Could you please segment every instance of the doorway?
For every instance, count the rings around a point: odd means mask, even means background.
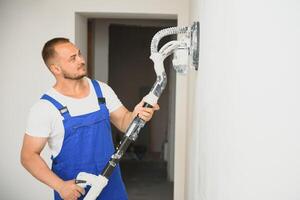
[[[92,62],[94,66],[92,72],[92,76],[101,81],[108,83],[113,89],[125,107],[132,111],[135,105],[149,92],[156,79],[152,61],[149,59],[151,40],[155,33],[166,27],[176,26],[176,20],[144,20],[100,19],[89,19],[88,26],[90,40],[88,42],[89,55],[93,58]],[[141,200],[152,199],[173,199],[173,180],[170,176],[170,165],[174,165],[169,158],[174,151],[169,151],[168,142],[173,140],[169,138],[171,134],[170,119],[175,117],[170,116],[170,110],[175,108],[174,102],[169,98],[176,95],[169,94],[175,91],[175,84],[168,86],[159,100],[161,110],[155,114],[151,121],[143,128],[137,141],[130,147],[120,163],[125,184],[129,195],[129,199],[133,200],[137,199]],[[123,133],[121,133],[115,128],[113,128],[113,137],[116,145],[122,137]],[[166,73],[170,75],[169,71],[170,67],[170,59],[165,59]],[[171,38],[167,38],[159,44],[162,45]],[[91,40],[94,41],[91,48]]]

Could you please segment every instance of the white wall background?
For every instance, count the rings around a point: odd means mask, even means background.
[[[243,0],[236,1],[226,0],[191,0],[191,20],[200,20],[201,26],[200,70],[196,77],[196,85],[194,121],[193,132],[188,138],[189,144],[193,146],[189,150],[189,170],[187,199],[192,200],[299,200],[300,196],[300,134],[300,114],[300,57],[300,2],[296,0],[255,0],[251,1]]]
[[[25,1],[17,0],[0,0],[0,25],[1,29],[0,48],[2,76],[0,80],[1,102],[0,107],[1,111],[0,118],[1,128],[0,155],[1,159],[0,172],[1,179],[0,186],[1,199],[52,199],[52,192],[47,187],[41,184],[29,175],[21,166],[19,160],[19,153],[26,123],[26,119],[30,106],[55,82],[42,61],[40,52],[45,41],[58,36],[69,37],[73,42],[75,39],[75,12],[91,14],[98,12],[108,15],[112,13],[120,16],[141,13],[145,16],[162,15],[177,15],[179,25],[188,23],[188,2],[181,0],[146,0],[142,1],[136,0],[122,0],[108,1],[94,0],[78,1],[80,0],[70,1],[47,0],[41,1],[29,0]],[[181,170],[184,165],[185,148],[177,150],[175,162],[179,163],[175,177],[179,180],[177,187],[184,183],[184,172]],[[184,114],[186,102],[184,96],[180,94],[186,87],[185,83],[186,79],[182,78],[176,82],[180,85],[177,94],[180,98],[176,103],[176,108],[183,104],[178,111]],[[178,121],[175,128],[176,137],[179,143],[185,141],[185,124],[184,120],[175,119]],[[184,191],[182,187],[178,188],[175,193],[175,199],[183,199]],[[84,51],[85,42],[78,45]],[[76,27],[84,26],[84,21],[81,21]]]

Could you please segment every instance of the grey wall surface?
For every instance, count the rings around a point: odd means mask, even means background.
[[[256,0],[252,1],[242,0],[237,1],[223,0],[191,0],[191,20],[200,20],[201,27],[200,62],[199,72],[195,78],[196,91],[194,109],[193,132],[188,140],[191,147],[189,151],[188,200],[286,200],[300,200],[300,153],[299,136],[300,128],[299,124],[300,98],[300,61],[299,57],[300,47],[300,5],[299,1]]]

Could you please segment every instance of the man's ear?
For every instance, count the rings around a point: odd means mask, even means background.
[[[61,69],[60,66],[54,63],[50,64],[49,68],[50,70],[53,74],[57,74],[61,73]]]

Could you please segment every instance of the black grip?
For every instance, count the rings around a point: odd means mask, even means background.
[[[145,102],[143,106],[143,107],[152,108],[154,107],[152,105]]]
[[[84,180],[77,180],[76,178],[75,183],[76,184],[86,183],[88,181]]]

